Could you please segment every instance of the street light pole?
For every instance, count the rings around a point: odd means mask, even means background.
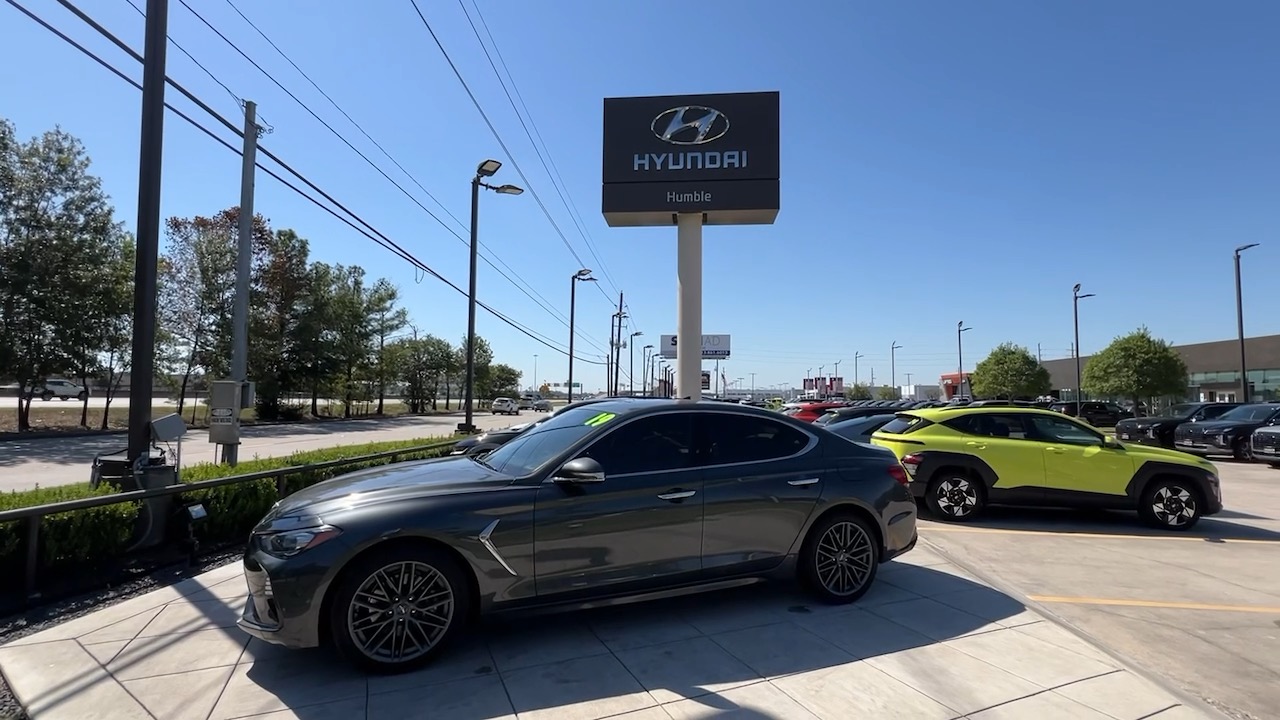
[[[643,335],[643,331],[636,331],[630,334],[629,351],[629,395],[634,396],[635,385],[634,384],[634,346],[635,338]]]
[[[752,400],[754,400],[755,390],[755,380],[756,372],[749,373],[751,380],[751,392]]]
[[[896,398],[898,395],[898,387],[896,384],[896,350],[903,347],[899,345],[895,341],[891,341],[891,385]]]
[[[571,296],[569,322],[569,340],[568,347],[569,357],[567,402],[571,403],[573,399],[573,382],[574,348],[576,301],[576,286],[578,282],[590,282],[595,280],[591,275],[592,270],[583,268],[578,271],[571,276]]]
[[[493,176],[502,165],[499,161],[490,159],[479,163],[471,184],[471,209],[467,344],[466,353],[465,406],[464,422],[458,426],[459,431],[474,432],[473,414],[475,371],[475,352],[476,336],[475,329],[478,257],[478,206],[480,189],[485,188],[501,194],[520,195],[523,189],[513,185],[492,186],[484,182],[483,178]]]
[[[1076,383],[1074,399],[1076,406],[1076,417],[1081,416],[1082,392],[1082,370],[1079,333],[1079,327],[1078,304],[1080,299],[1094,297],[1093,293],[1080,294],[1081,284],[1077,283],[1073,288],[1073,310],[1074,332],[1074,349],[1076,372]]]
[[[532,381],[533,388],[533,392],[537,393],[539,391],[539,387],[537,377],[538,375],[537,370],[537,366],[538,354],[533,354],[534,364],[534,369]]]
[[[859,352],[855,352],[854,360],[855,370],[855,374],[854,378],[855,382],[854,384],[857,385],[859,381],[858,380],[858,360],[865,355]]]
[[[1235,282],[1239,349],[1240,359],[1241,387],[1241,402],[1249,402],[1249,385],[1247,377],[1247,369],[1243,315],[1241,268],[1241,253],[1246,250],[1257,246],[1259,243],[1250,243],[1236,248],[1234,252],[1234,260]]]
[[[970,327],[964,327],[964,321],[959,321],[957,325],[958,359],[958,389],[955,396],[957,398],[964,394],[964,390],[965,382],[963,370],[963,356],[962,333],[971,329]]]

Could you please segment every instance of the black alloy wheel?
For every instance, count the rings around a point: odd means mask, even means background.
[[[1235,460],[1243,462],[1252,462],[1254,459],[1250,439],[1249,437],[1241,437],[1233,444],[1233,456]]]
[[[981,513],[986,503],[985,488],[978,480],[959,471],[943,470],[931,481],[926,494],[926,502],[931,512],[942,520],[961,522],[970,521]]]
[[[386,674],[404,672],[427,664],[446,648],[466,623],[470,601],[470,590],[462,571],[452,557],[442,550],[430,547],[401,545],[360,558],[344,573],[330,607],[329,617],[331,637],[342,655],[364,670]]]
[[[1139,511],[1143,518],[1154,527],[1167,530],[1184,531],[1191,529],[1201,517],[1203,503],[1199,489],[1189,481],[1176,478],[1163,478],[1152,483],[1143,495]]]
[[[864,518],[851,514],[835,514],[820,521],[812,528],[803,548],[799,571],[802,583],[822,601],[829,604],[848,604],[863,596],[873,584],[879,565],[880,549],[876,534]]]

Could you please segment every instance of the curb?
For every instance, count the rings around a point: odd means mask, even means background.
[[[241,428],[287,426],[308,426],[321,425],[334,422],[377,421],[387,421],[405,418],[458,417],[464,415],[460,410],[428,414],[404,414],[389,416],[366,416],[347,418],[337,417],[297,421],[267,421],[242,424]],[[128,434],[126,429],[109,429],[107,430],[78,430],[56,431],[51,430],[22,432],[0,432],[0,444],[20,440],[39,440],[60,438],[71,439],[90,437],[107,437]],[[206,430],[206,426],[188,428],[198,430]]]
[[[919,540],[929,549],[966,572],[1004,594],[1017,599],[1026,606],[1111,658],[1123,669],[1149,682],[1167,692],[1177,701],[1212,718],[1220,718],[1224,720],[1233,720],[1231,716],[1202,698],[1174,685],[1170,680],[1142,668],[1133,660],[1121,652],[1114,650],[1097,637],[1054,612],[1043,604],[1030,600],[1022,593],[988,572],[979,569],[957,557],[921,535]]]

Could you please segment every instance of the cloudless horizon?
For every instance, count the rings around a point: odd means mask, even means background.
[[[566,381],[570,275],[585,264],[600,282],[579,287],[577,353],[575,376],[590,391],[603,386],[608,324],[622,291],[636,341],[636,378],[642,346],[676,330],[675,228],[607,228],[600,213],[602,99],[606,97],[769,90],[781,92],[782,209],[774,226],[708,226],[704,242],[704,332],[732,335],[726,378],[764,389],[838,366],[845,381],[857,380],[890,382],[890,344],[897,341],[896,382],[931,384],[956,368],[956,322],[974,327],[963,339],[966,370],[1008,340],[1053,359],[1071,353],[1073,284],[1097,296],[1080,302],[1080,347],[1086,356],[1141,325],[1177,345],[1236,336],[1233,248],[1255,242],[1243,264],[1246,335],[1280,334],[1266,284],[1280,256],[1275,210],[1280,191],[1279,3],[1258,0],[1216,4],[1186,1],[801,2],[783,6],[762,0],[627,3],[418,0],[418,5],[502,140],[496,139],[408,0],[355,5],[315,1],[172,0],[168,34],[231,92],[170,43],[167,74],[239,125],[238,97],[257,102],[260,122],[272,128],[260,143],[456,285],[466,288],[469,181],[478,162],[490,157],[505,163],[494,181],[525,186],[523,196],[482,195],[479,227],[483,255],[520,285],[481,262],[478,297],[552,346],[479,311],[477,329],[503,361],[541,383]],[[59,125],[82,140],[122,222],[136,226],[140,93],[6,4],[0,8],[1,115],[14,122],[23,140]],[[458,343],[466,333],[466,299],[259,171],[254,206],[276,229],[293,228],[310,242],[312,260],[361,266],[396,283],[417,329]],[[212,215],[239,202],[240,158],[170,112],[166,115],[162,216]],[[17,0],[139,81],[142,67],[53,0]],[[128,0],[98,0],[79,7],[141,52],[144,19]],[[409,198],[194,15],[188,4],[410,193]],[[237,7],[396,160],[394,164],[236,12]],[[165,99],[238,147],[239,139],[170,88]],[[508,67],[532,144],[464,10],[499,68]]]

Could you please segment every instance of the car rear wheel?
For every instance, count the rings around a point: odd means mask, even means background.
[[[86,400],[89,394],[85,391],[81,391],[77,396],[77,400],[82,401]]]
[[[1237,440],[1233,448],[1233,456],[1235,460],[1245,462],[1250,462],[1254,459],[1249,437],[1245,437]]]
[[[466,621],[470,600],[469,587],[458,564],[444,550],[422,546],[398,546],[360,558],[344,573],[330,607],[330,631],[339,652],[350,661],[365,670],[380,673],[404,672],[429,663],[455,638]]]
[[[926,493],[926,502],[931,512],[939,518],[950,521],[963,522],[971,520],[978,516],[986,506],[985,487],[976,479],[960,471],[944,469],[931,482]]]
[[[802,583],[822,601],[829,604],[846,604],[855,601],[869,590],[875,578],[879,564],[880,550],[875,533],[865,520],[853,514],[835,514],[818,522],[811,530],[803,548],[799,571]]]
[[[1200,492],[1190,481],[1174,478],[1162,478],[1152,483],[1145,492],[1139,509],[1140,513],[1147,522],[1155,527],[1167,530],[1186,531],[1196,525],[1202,514],[1202,501]]]

